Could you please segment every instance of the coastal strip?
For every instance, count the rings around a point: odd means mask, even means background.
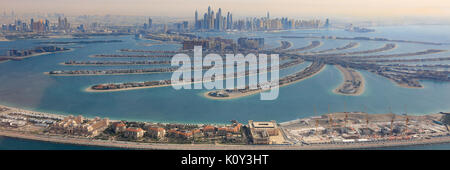
[[[174,54],[184,52],[182,51],[171,51],[155,50],[148,50],[132,49],[122,49],[118,51],[123,52],[132,52],[147,53],[161,53],[165,54],[169,53]]]
[[[115,84],[100,84],[91,86],[84,90],[87,92],[111,92],[127,90],[133,90],[149,88],[164,87],[172,86],[171,80],[156,80],[158,81],[135,82],[131,82]],[[236,73],[234,75],[230,75],[224,74],[220,77],[219,76],[211,77],[207,77],[203,79],[212,80],[224,80],[234,78],[241,78],[241,77],[257,75],[263,73],[256,70],[248,70],[243,73],[243,76],[236,76],[240,74]],[[298,65],[305,61],[301,59],[294,59],[294,60],[282,64],[277,68],[284,69]],[[176,84],[177,85],[194,84],[199,83],[210,82],[205,80],[196,80],[192,79],[189,82]],[[265,72],[269,72],[272,70],[271,67],[267,67]]]
[[[3,60],[21,60],[32,57],[42,55],[50,54],[54,53],[71,51],[72,49],[62,47],[52,46],[40,46],[38,47],[33,48],[35,49],[21,50],[13,50],[15,49],[8,50],[7,55],[5,56],[0,56],[0,59]]]
[[[168,73],[173,72],[179,69],[181,67],[166,67],[164,68],[158,68],[138,69],[123,69],[103,70],[62,70],[46,72],[44,74],[55,76],[82,76],[101,75],[116,75],[137,74],[145,74],[164,73]],[[214,66],[205,66],[201,69],[210,69]],[[189,68],[186,69],[188,70],[192,70],[195,68],[193,67]]]
[[[355,42],[351,42],[346,45],[342,47],[333,48],[329,49],[321,50],[322,51],[308,52],[310,53],[317,54],[322,53],[326,53],[330,52],[343,50],[350,49],[358,47],[360,43]]]
[[[361,59],[366,59],[383,58],[388,58],[401,57],[405,57],[421,55],[425,55],[434,54],[438,53],[447,52],[447,50],[433,49],[428,49],[424,51],[423,51],[407,53],[389,54],[383,55],[362,56],[343,56],[342,58],[356,59],[352,61],[356,61],[361,62]],[[371,60],[367,61],[370,62],[370,61]],[[360,60],[357,60],[358,59]]]
[[[313,38],[318,39],[322,39],[341,40],[354,40],[373,41],[381,41],[388,42],[407,43],[419,44],[430,45],[444,45],[444,43],[430,42],[415,41],[407,40],[392,40],[385,38],[380,38],[374,37],[376,38],[364,37],[346,37],[328,36],[281,36],[281,38],[294,38],[311,39]]]
[[[268,50],[271,51],[279,51],[284,50],[289,48],[293,45],[292,42],[288,41],[283,41],[282,39],[281,44],[281,46],[276,48],[270,49]]]
[[[252,89],[251,90],[249,86],[247,86],[243,89],[228,89],[216,91],[209,91],[204,93],[203,96],[210,99],[217,99],[221,100],[228,99],[234,99],[261,93],[265,91],[270,90],[270,88],[266,89],[262,89],[263,84],[258,84],[258,88],[256,89]],[[285,86],[299,82],[314,76],[319,73],[325,68],[325,64],[322,62],[318,61],[314,61],[310,66],[301,71],[291,74],[280,79],[277,88]]]
[[[308,50],[319,47],[320,46],[323,44],[321,41],[312,41],[309,45],[302,47],[294,49],[290,49],[283,51],[286,52],[296,52]]]
[[[112,54],[98,54],[96,55],[91,55],[88,57],[99,58],[170,58],[174,56],[170,54],[156,55],[130,55]]]
[[[243,124],[233,120],[231,124],[217,125],[138,122],[121,121],[97,118],[91,119],[86,119],[81,116],[66,116],[55,114],[37,112],[0,105],[0,136],[49,142],[69,144],[136,149],[214,150],[294,150],[313,149],[317,150],[330,149],[355,149],[445,143],[450,143],[450,134],[447,127],[450,120],[450,113],[438,113],[415,116],[411,115],[399,115],[391,113],[383,114],[369,114],[361,112],[344,112],[332,113],[284,122],[278,124],[274,121],[256,122],[249,120],[248,124]],[[275,125],[268,128],[260,128],[265,132],[272,132],[267,136],[258,136],[253,133],[260,123]],[[236,140],[229,142],[214,137],[226,135]],[[268,143],[248,142],[252,140],[268,141]],[[139,132],[131,135],[124,132]],[[208,142],[200,142],[203,140],[211,140]],[[210,136],[205,134],[215,134]],[[74,125],[69,127],[65,125]],[[192,143],[195,139],[196,143]]]
[[[296,54],[297,56],[302,57],[308,58],[327,57],[336,57],[354,55],[367,54],[372,53],[383,52],[395,49],[398,46],[395,44],[385,44],[385,45],[379,48],[367,50],[350,52],[336,53],[315,54]]]
[[[53,41],[39,42],[39,44],[48,44],[59,45],[76,44],[86,44],[103,43],[113,43],[124,42],[121,40],[94,40],[90,41]]]
[[[438,61],[445,61],[450,60],[450,57],[442,57],[438,58],[430,58],[414,59],[391,59],[375,60],[361,60],[364,62],[368,62],[368,61],[377,63],[384,62],[421,62]]]
[[[130,65],[163,65],[170,64],[171,62],[167,60],[163,60],[159,61],[69,61],[61,63],[60,62],[61,65],[74,66],[111,66]]]
[[[340,66],[341,65],[335,65],[343,76],[344,79],[342,84],[337,88],[332,91],[337,94],[356,96],[360,95],[364,92],[365,88],[365,82],[363,77],[360,73],[353,69]]]

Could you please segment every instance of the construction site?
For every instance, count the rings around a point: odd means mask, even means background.
[[[370,114],[363,112],[338,112],[328,114],[281,123],[280,126],[285,134],[288,141],[295,145],[338,144],[367,143],[379,143],[401,141],[408,141],[418,139],[429,139],[437,137],[444,137],[450,135],[448,127],[450,117],[450,113],[441,113],[422,115],[418,116],[414,115],[388,113],[384,114]]]

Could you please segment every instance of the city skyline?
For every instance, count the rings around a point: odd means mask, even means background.
[[[120,0],[66,0],[62,3],[52,0],[41,0],[38,2],[30,0],[17,0],[13,1],[0,1],[0,11],[9,13],[13,11],[18,14],[31,13],[64,13],[70,15],[124,15],[137,16],[144,15],[153,16],[184,17],[192,15],[192,10],[205,8],[205,6],[210,6],[215,9],[220,7],[225,11],[229,11],[233,13],[237,16],[247,16],[251,17],[265,15],[268,10],[273,17],[288,16],[286,17],[311,16],[324,17],[328,16],[339,17],[362,17],[373,18],[396,17],[427,17],[450,18],[450,2],[443,0],[398,0],[394,2],[387,0],[372,0],[361,2],[357,0],[343,0],[338,2],[331,0],[309,1],[280,0],[276,1],[264,0],[248,0],[244,1],[230,0],[217,0],[213,1],[207,0],[191,0],[187,2],[184,0],[130,0],[126,1]]]

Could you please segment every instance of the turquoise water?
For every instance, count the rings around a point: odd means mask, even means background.
[[[319,113],[326,113],[330,104],[331,111],[345,111],[344,102],[348,111],[362,111],[365,105],[368,113],[387,113],[390,106],[393,112],[403,113],[405,104],[409,114],[422,114],[443,111],[450,111],[450,83],[423,81],[425,89],[410,89],[399,87],[387,79],[368,72],[362,71],[367,83],[365,93],[360,96],[347,96],[337,95],[331,92],[342,82],[342,76],[334,66],[328,66],[318,75],[298,83],[280,88],[279,99],[272,101],[261,101],[257,95],[231,100],[213,100],[207,99],[202,96],[206,90],[175,90],[171,87],[145,89],[104,93],[90,93],[82,91],[91,85],[102,83],[113,83],[138,81],[162,80],[171,78],[171,73],[134,75],[82,76],[45,76],[43,72],[55,70],[72,70],[91,69],[102,70],[120,68],[143,68],[163,66],[65,66],[58,64],[70,60],[84,61],[93,60],[116,60],[120,61],[137,60],[149,60],[140,58],[93,58],[88,56],[96,54],[117,54],[119,49],[123,48],[153,50],[175,50],[180,48],[180,44],[170,44],[148,45],[155,42],[148,40],[135,40],[133,36],[121,36],[119,37],[98,37],[93,39],[119,39],[125,42],[82,45],[67,45],[73,51],[38,56],[19,61],[11,61],[0,64],[0,103],[5,105],[19,107],[39,111],[63,114],[79,114],[89,117],[99,116],[114,119],[119,119],[166,122],[201,123],[225,123],[233,119],[245,122],[249,120],[271,120],[284,121],[311,116],[315,105]],[[243,36],[265,37],[268,48],[279,47],[282,35],[304,36],[307,32],[314,36],[329,35],[352,37],[360,36],[381,37],[393,39],[427,41],[434,42],[450,42],[449,26],[407,26],[403,27],[379,27],[375,33],[360,34],[347,32],[342,30],[299,30],[276,32],[236,33],[199,33],[200,36],[222,36],[236,39]],[[322,46],[306,51],[314,51],[344,46],[350,42],[359,42],[360,46],[343,51],[358,51],[382,47],[387,42],[310,39],[286,39],[294,44],[293,48],[303,47],[312,41],[317,40],[324,42]],[[426,45],[402,43],[397,43],[399,48],[379,54],[411,52],[419,51],[431,48],[438,49],[450,49],[449,45]],[[48,40],[23,40],[7,42],[0,42],[0,54],[11,48],[18,48],[25,49],[37,46],[39,41],[49,41]],[[300,70],[308,65],[306,64],[281,71],[282,75]],[[449,56],[447,52],[430,56]],[[53,41],[77,41],[70,39],[58,39]]]
[[[400,87],[387,79],[365,71],[361,71],[366,81],[366,91],[360,96],[343,96],[331,92],[342,82],[342,76],[334,66],[328,66],[318,75],[300,82],[281,88],[278,99],[271,101],[260,101],[259,94],[232,100],[211,100],[203,97],[204,90],[175,90],[171,87],[101,93],[90,93],[82,91],[91,85],[97,84],[170,79],[172,73],[132,75],[84,76],[49,76],[42,73],[54,70],[75,70],[94,69],[98,70],[115,69],[161,67],[163,66],[65,66],[58,64],[70,60],[84,61],[93,60],[115,60],[119,61],[140,60],[166,60],[162,58],[157,59],[127,58],[93,58],[88,56],[96,54],[120,54],[119,50],[125,48],[151,50],[175,50],[182,47],[178,44],[165,44],[149,45],[155,41],[145,40],[135,40],[133,36],[91,38],[98,39],[123,40],[123,42],[82,45],[66,45],[73,51],[38,56],[19,61],[11,61],[0,64],[0,104],[51,113],[106,117],[119,120],[130,120],[191,123],[225,123],[233,119],[245,122],[249,120],[276,120],[280,122],[312,116],[314,106],[320,114],[327,113],[329,104],[332,111],[362,111],[365,106],[368,113],[387,113],[390,106],[395,113],[403,113],[406,104],[409,114],[424,114],[450,110],[450,83],[423,81],[424,89],[410,89]],[[376,32],[364,34],[347,32],[342,30],[299,30],[276,32],[236,33],[199,33],[200,36],[219,36],[236,39],[243,36],[265,37],[267,48],[274,48],[280,45],[281,35],[305,36],[307,32],[315,36],[330,35],[352,37],[361,36],[448,43],[450,42],[450,26],[404,26],[402,27],[378,27]],[[315,40],[323,42],[322,46],[306,51],[316,51],[343,46],[350,42],[360,42],[357,48],[343,50],[347,52],[365,50],[382,47],[386,42],[312,39],[285,39],[293,43],[293,48],[303,47]],[[23,146],[31,146],[27,149],[43,148],[48,149],[87,149],[83,146],[57,144],[0,137],[0,149],[19,149]],[[397,43],[398,48],[376,54],[389,54],[420,51],[432,48],[450,50],[450,45],[429,45]],[[38,46],[37,42],[49,40],[22,40],[7,42],[0,42],[0,54],[4,54],[9,48],[26,49]],[[309,62],[281,71],[281,76],[301,70],[308,66]],[[403,57],[404,58],[449,57],[450,52],[423,56]],[[450,64],[450,60],[443,62],[407,63],[404,64]],[[429,145],[433,148],[450,148],[448,144],[441,145]],[[60,38],[52,41],[76,41],[78,40]],[[419,147],[429,149],[427,144]],[[19,146],[13,143],[25,143]]]

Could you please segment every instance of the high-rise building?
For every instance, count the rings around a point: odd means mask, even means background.
[[[30,28],[32,32],[34,30],[33,26],[34,20],[35,19],[31,18],[30,23]]]
[[[199,29],[198,16],[198,12],[196,9],[195,14],[195,19],[194,26],[195,30],[198,30]]]
[[[327,18],[324,25],[324,28],[329,28],[331,26],[330,23],[329,19]]]
[[[152,29],[152,19],[150,17],[148,20],[148,29]]]

